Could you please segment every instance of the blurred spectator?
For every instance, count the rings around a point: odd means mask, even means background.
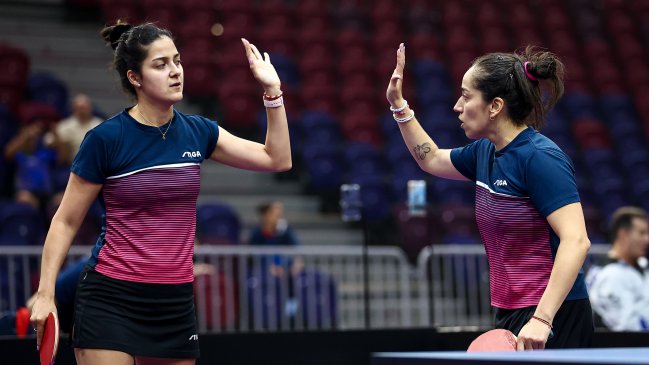
[[[597,318],[608,328],[614,331],[649,331],[649,272],[645,255],[649,246],[649,223],[647,212],[640,208],[632,207],[621,207],[613,215],[611,224],[612,246],[608,254],[610,262],[603,267],[595,266],[588,273],[587,281],[589,288],[591,302]]]
[[[15,197],[18,202],[26,203],[44,211],[48,201],[57,190],[53,177],[55,170],[65,164],[66,153],[61,144],[51,122],[40,119],[36,119],[30,122],[22,124],[16,136],[11,139],[4,148],[4,156],[7,162],[14,163],[16,168],[15,185],[16,192]],[[47,143],[45,136],[49,130],[51,137]]]
[[[262,204],[257,208],[260,218],[260,222],[252,231],[249,243],[251,245],[259,245],[274,246],[276,245],[297,246],[298,242],[291,228],[284,217],[284,205],[280,202],[276,201]],[[284,273],[284,267],[290,267],[292,274],[298,274],[303,268],[304,264],[301,258],[286,261],[280,256],[275,256],[270,266],[271,273],[276,276],[282,276]]]
[[[56,134],[66,150],[65,159],[66,164],[70,165],[75,157],[84,138],[87,132],[101,123],[103,121],[92,114],[92,104],[90,98],[84,94],[77,94],[72,101],[72,115],[60,121],[56,127]]]

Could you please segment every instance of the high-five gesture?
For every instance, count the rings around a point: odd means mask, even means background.
[[[405,60],[405,45],[401,43],[396,53],[397,59],[396,67],[393,73],[391,78],[386,92],[386,96],[388,101],[393,108],[397,108],[402,106],[404,104],[404,100],[402,92],[402,86],[404,74]]]
[[[246,56],[250,65],[250,68],[254,76],[260,83],[268,95],[274,95],[279,92],[281,85],[280,79],[270,60],[268,53],[264,52],[263,57],[255,45],[250,43],[247,39],[241,38],[246,52]]]

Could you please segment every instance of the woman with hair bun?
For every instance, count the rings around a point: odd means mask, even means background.
[[[53,298],[55,279],[75,235],[90,205],[97,197],[105,211],[102,230],[79,282],[71,340],[78,364],[194,364],[199,354],[197,328],[193,296],[193,254],[197,199],[200,187],[200,164],[208,158],[227,165],[255,171],[285,171],[292,167],[287,120],[283,102],[280,80],[267,53],[261,54],[254,45],[242,39],[252,73],[264,90],[262,101],[266,108],[268,123],[265,144],[235,137],[212,120],[196,115],[186,115],[174,109],[174,104],[182,100],[184,72],[180,56],[170,32],[150,23],[135,26],[119,22],[102,30],[101,36],[114,50],[114,65],[124,89],[136,102],[88,132],[72,165],[69,182],[61,204],[53,219],[44,245],[40,281],[31,317],[38,334],[37,341],[39,345],[48,312],[57,312]]]
[[[386,95],[405,142],[422,170],[438,177],[475,182],[475,200],[476,220],[486,251],[490,269],[491,303],[495,311],[495,327],[509,330],[518,336],[517,347],[521,350],[590,346],[593,333],[592,313],[585,284],[582,266],[590,246],[571,160],[555,143],[537,131],[543,124],[545,116],[563,94],[564,66],[555,55],[528,47],[521,53],[492,53],[477,58],[463,76],[460,96],[453,109],[459,114],[460,127],[468,138],[475,141],[463,147],[448,149],[438,147],[420,125],[402,94],[406,47],[402,43],[397,50],[397,64],[388,86]],[[548,92],[544,95],[541,89],[544,83]]]

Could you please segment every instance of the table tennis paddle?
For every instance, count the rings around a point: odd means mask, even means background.
[[[517,337],[511,332],[504,329],[494,329],[484,333],[479,336],[472,342],[466,352],[512,352],[517,350]]]
[[[39,350],[40,360],[40,365],[53,365],[56,356],[59,343],[59,323],[57,315],[55,313],[51,312],[48,316],[43,329],[43,334]]]

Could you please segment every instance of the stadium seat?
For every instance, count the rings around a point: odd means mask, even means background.
[[[238,215],[231,206],[223,203],[212,202],[200,204],[197,210],[197,238],[201,244],[240,244],[240,239],[241,223]]]
[[[38,210],[28,205],[14,202],[0,202],[0,245],[40,245],[43,243],[45,231],[44,222],[44,218]]]
[[[66,84],[50,73],[44,72],[30,74],[27,85],[27,89],[31,100],[49,104],[55,107],[60,116],[65,116],[69,114],[68,90]]]

